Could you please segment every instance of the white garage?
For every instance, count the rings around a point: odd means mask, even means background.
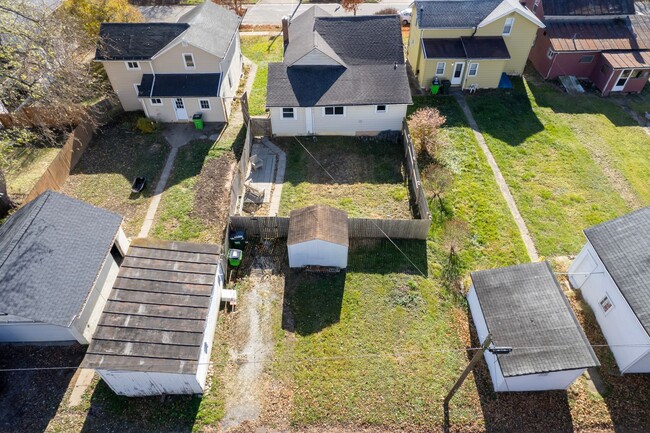
[[[348,230],[348,218],[346,212],[323,205],[313,205],[291,212],[287,242],[290,268],[301,268],[307,266],[317,266],[347,268],[347,263],[349,243]]]
[[[489,334],[492,338],[493,346],[511,348],[510,353],[492,353],[488,350],[484,354],[495,392],[563,390],[569,387],[587,368],[600,366],[598,361],[561,288],[548,262],[539,262],[491,270],[480,271],[471,273],[472,285],[467,297],[471,313],[481,345]]]
[[[569,269],[569,279],[573,287],[581,290],[582,296],[590,306],[610,347],[621,373],[650,373],[650,207],[637,211],[588,229],[584,230],[588,241]]]
[[[224,280],[220,246],[215,245],[136,239],[132,243],[122,266],[81,367],[94,369],[116,394],[132,397],[180,394],[202,394],[205,387]]]
[[[0,227],[0,342],[41,342],[76,341],[82,344],[89,343],[118,272],[123,253],[128,249],[128,241],[121,227],[122,217],[118,215],[53,191],[46,191],[14,213]]]

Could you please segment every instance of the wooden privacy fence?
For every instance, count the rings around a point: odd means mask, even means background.
[[[72,132],[55,158],[50,164],[44,173],[26,197],[24,203],[26,203],[34,199],[44,192],[49,189],[58,190],[63,184],[80,159],[92,138],[95,127],[95,122],[102,123],[107,122],[113,107],[113,102],[104,100],[98,103],[103,107],[95,112],[96,117],[94,122],[89,120],[83,120]]]
[[[251,117],[250,122],[252,130],[254,136],[271,137],[272,133],[271,119],[266,117]]]
[[[233,176],[233,180],[231,185],[229,215],[236,215],[241,207],[245,192],[245,184],[249,163],[253,138],[250,122],[248,122],[246,127],[247,129],[242,154]]]
[[[403,120],[402,135],[408,174],[409,178],[409,183],[420,218],[426,220],[431,220],[431,216],[426,195],[422,186],[415,150],[406,119]]]
[[[350,238],[383,238],[387,237],[398,239],[427,239],[430,224],[429,220],[416,219],[412,220],[398,219],[394,220],[388,219],[349,218],[348,221]],[[245,230],[248,237],[259,237],[263,239],[285,238],[288,236],[290,219],[286,217],[266,216],[256,217],[230,216],[230,226],[232,230]]]

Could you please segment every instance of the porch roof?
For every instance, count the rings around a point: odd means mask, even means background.
[[[640,69],[641,68],[645,68],[650,69],[650,51],[635,51],[631,52],[611,52],[603,53],[603,56],[608,63],[615,69],[632,68]]]
[[[510,59],[510,55],[507,47],[502,37],[463,37],[454,39],[438,39],[432,38],[423,39],[425,58],[430,59],[454,59],[487,60]]]

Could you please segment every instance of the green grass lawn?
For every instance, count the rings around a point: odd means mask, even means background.
[[[76,167],[62,188],[62,192],[95,205],[115,212],[123,216],[125,220],[123,228],[128,236],[136,236],[144,220],[150,199],[165,162],[170,147],[159,131],[149,134],[142,134],[136,131],[134,125],[138,114],[125,114],[110,126],[104,127],[93,139]],[[147,180],[147,185],[141,194],[131,194],[131,183],[136,176],[144,176]]]
[[[249,109],[251,115],[261,115],[265,113],[267,79],[268,63],[282,61],[282,36],[275,39],[265,36],[241,36],[242,54],[255,63],[258,67],[251,94],[249,96]]]
[[[280,205],[280,215],[288,215],[291,210],[318,203],[329,205],[345,210],[352,217],[387,218],[411,218],[409,203],[409,192],[402,172],[403,150],[401,143],[386,141],[371,141],[363,142],[353,137],[319,137],[315,143],[310,139],[298,138],[315,158],[315,161],[294,138],[277,138],[276,142],[287,150],[287,167]],[[329,177],[325,170],[335,179],[336,183]]]
[[[648,150],[650,145],[648,138],[622,110],[613,103],[591,95],[570,96],[562,93],[553,85],[533,80],[529,82],[515,78],[513,91],[485,91],[466,99],[503,174],[541,254],[545,256],[576,254],[584,243],[582,229],[616,217],[629,211],[631,206],[620,196],[620,190],[628,185],[610,182],[611,175],[620,171],[632,187],[642,203],[650,203],[647,182],[650,177]]]
[[[15,149],[7,158],[10,162],[6,173],[6,178],[9,195],[25,195],[29,193],[44,173],[50,164],[60,152],[60,148],[56,147],[26,147]]]

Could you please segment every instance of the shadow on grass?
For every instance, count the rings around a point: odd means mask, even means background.
[[[646,432],[650,431],[650,375],[646,374],[633,374],[621,375],[616,365],[615,359],[604,337],[596,319],[590,307],[577,293],[578,313],[588,339],[593,346],[601,365],[597,370],[605,388],[605,391],[602,396],[609,412],[614,427],[614,431],[627,433]]]
[[[348,271],[353,272],[377,274],[386,274],[397,273],[415,275],[424,274],[425,278],[428,273],[426,240],[414,240],[396,239],[392,241],[383,239],[350,239],[350,245],[348,261]]]
[[[311,335],[339,322],[342,305],[346,275],[345,271],[331,274],[323,273],[314,273],[298,270],[289,270],[285,276],[285,285],[282,318],[282,328],[290,332],[294,332],[302,336]]]
[[[74,374],[74,369],[0,372],[0,432],[14,432],[37,433],[45,431],[60,405],[67,405],[67,401],[63,401],[65,393]],[[8,345],[0,345],[0,368],[4,369],[56,367],[75,367],[79,365],[85,353],[86,347],[78,344],[67,344],[52,346]]]
[[[117,431],[124,432],[129,431],[184,432],[191,432],[201,403],[201,396],[182,396],[148,397],[132,398],[117,395],[100,379],[91,397],[89,410],[83,426],[82,433],[88,433],[102,431]]]
[[[354,184],[359,183],[382,184],[404,184],[405,180],[403,173],[404,158],[402,144],[391,140],[361,140],[355,137],[339,136],[319,136],[314,139],[307,137],[277,137],[272,140],[287,152],[287,165],[285,180],[295,186],[303,183],[326,184]]]
[[[567,391],[521,392],[494,392],[490,374],[486,363],[483,358],[475,368],[473,374],[481,405],[486,432],[503,433],[511,432],[544,433],[550,432],[559,433],[574,431]],[[469,311],[468,318],[470,326],[471,346],[476,347],[480,346],[474,325]],[[473,357],[474,351],[468,351],[467,362]]]

